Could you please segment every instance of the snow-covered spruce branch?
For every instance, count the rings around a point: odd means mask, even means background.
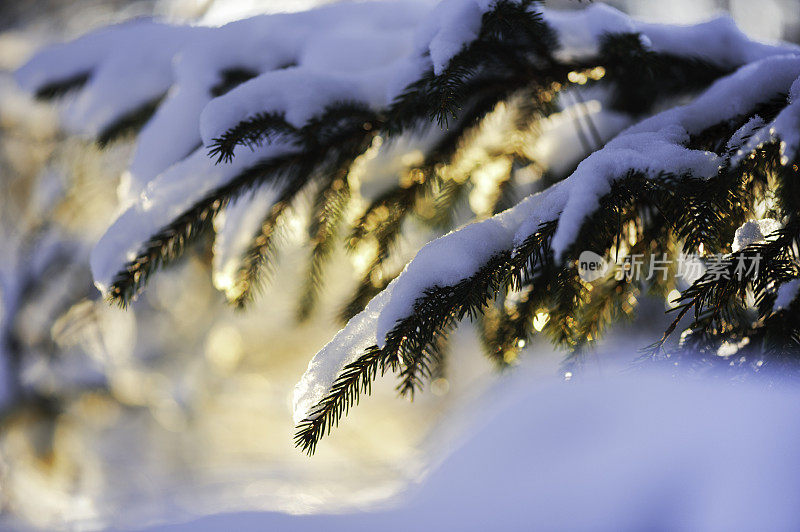
[[[763,320],[771,316],[775,288],[800,275],[792,250],[797,244],[797,199],[789,192],[798,176],[796,151],[800,148],[800,54],[775,56],[750,64],[716,83],[692,103],[660,114],[631,127],[581,163],[570,177],[501,214],[442,237],[423,248],[407,268],[316,356],[296,389],[295,416],[298,423],[297,443],[309,452],[356,398],[337,376],[359,366],[361,390],[378,371],[364,367],[368,360],[382,371],[389,367],[398,371],[400,393],[412,393],[425,371],[427,351],[436,337],[465,315],[480,311],[497,291],[527,284],[552,290],[550,298],[541,297],[543,308],[550,311],[550,327],[568,349],[580,349],[580,338],[599,325],[586,317],[605,314],[586,307],[599,299],[585,295],[596,290],[580,280],[574,263],[582,250],[592,250],[602,255],[622,251],[619,235],[625,225],[636,220],[636,233],[625,237],[631,247],[644,242],[647,249],[663,251],[672,238],[690,251],[707,244],[711,251],[726,251],[731,240],[726,240],[753,212],[758,190],[776,189],[776,215],[787,221],[781,234],[761,236],[770,242],[749,244],[729,257],[734,265],[736,257],[760,254],[764,268],[732,279],[704,276],[683,293],[679,315],[695,307],[694,337],[713,325],[726,331],[752,329],[751,322],[721,310],[729,303],[744,307],[748,289],[754,293]],[[531,237],[536,243],[538,270],[529,266]],[[783,340],[798,338],[797,327],[783,331]],[[606,293],[598,300],[605,303],[612,301]],[[706,149],[712,138],[716,151]],[[606,287],[618,280],[605,279]],[[626,304],[633,310],[635,299]]]
[[[555,224],[545,224],[542,230],[531,236],[525,244],[531,253],[514,256],[502,252],[492,256],[477,272],[451,286],[433,286],[424,291],[424,295],[415,301],[412,313],[400,321],[386,334],[384,346],[370,345],[358,358],[346,364],[334,381],[330,390],[299,423],[295,441],[305,451],[312,455],[321,436],[329,432],[358,400],[361,393],[370,391],[371,383],[379,373],[383,375],[388,369],[399,370],[401,381],[397,389],[403,394],[412,397],[422,380],[430,377],[432,367],[439,355],[437,337],[444,334],[466,316],[476,317],[488,299],[506,283],[519,282],[524,274],[533,270],[544,257],[540,250],[545,249]],[[350,323],[357,328],[364,317],[358,315]],[[364,313],[370,312],[369,305]]]
[[[529,38],[538,34],[542,40],[552,40],[546,27],[535,12],[528,12],[527,7],[508,2],[499,2],[486,18],[490,22],[474,42],[457,56],[461,64],[450,64],[440,75],[433,75],[431,70],[423,76],[425,92],[418,86],[403,93],[385,113],[383,117],[363,121],[369,126],[367,135],[386,134],[384,124],[390,124],[398,131],[418,126],[420,121],[441,110],[440,103],[452,98],[460,85],[464,85],[472,71],[480,69],[494,71],[494,79],[485,72],[471,80],[486,85],[479,91],[469,90],[473,102],[470,111],[461,117],[460,125],[451,129],[443,142],[427,154],[426,167],[431,168],[437,162],[447,161],[448,150],[451,154],[456,142],[462,133],[482,118],[496,103],[515,90],[520,83],[511,83],[509,78],[514,71],[498,59],[505,58],[505,64],[513,57],[518,69],[532,61],[525,55],[538,48],[548,49],[551,45],[538,46],[534,43],[521,42],[520,34],[526,31]],[[243,144],[251,148],[278,137],[284,140],[297,135],[297,130],[283,118],[283,114],[273,112],[259,114],[234,126],[215,139],[211,152],[224,160],[232,160],[234,147]],[[271,242],[270,236],[262,231],[243,261],[243,273],[235,299],[237,303],[250,297],[257,278],[257,268],[263,260],[252,260],[267,254],[253,249],[265,249],[264,242]],[[380,241],[381,248],[386,250],[399,231],[401,222],[418,195],[418,190],[426,186],[423,180],[418,180],[400,192],[405,208],[399,211],[395,223],[385,231],[386,237]],[[309,122],[328,127],[331,133],[340,135],[341,120],[349,115],[346,106],[335,105],[326,116],[312,118]],[[321,260],[325,255],[315,246],[310,272],[309,282],[311,287],[318,284]],[[505,30],[505,42],[498,37],[499,29],[490,27],[493,19],[515,17],[517,21]],[[327,135],[315,133],[300,151],[306,153],[320,142],[319,138]],[[311,291],[306,290],[300,314],[306,314],[313,299]],[[318,205],[313,217],[320,219],[330,208],[323,203]],[[348,168],[360,153],[353,151],[351,157],[342,159],[342,169]],[[117,278],[122,280],[131,273],[131,263]],[[310,177],[322,173],[312,166],[307,173]],[[275,221],[266,220],[262,225],[271,231]],[[563,66],[557,76],[563,80],[567,74]],[[553,73],[536,78],[544,81],[553,78]],[[413,106],[418,114],[413,116],[406,111]],[[295,198],[289,197],[280,206],[290,203]],[[380,265],[380,258],[386,253],[380,253],[375,268]],[[525,31],[518,29],[519,25],[525,26]],[[310,129],[307,123],[301,130]],[[299,193],[302,187],[292,192]],[[488,45],[492,51],[484,50]]]
[[[649,64],[650,104],[666,95],[665,72],[677,91],[699,87],[721,72],[776,50],[748,42],[726,19],[674,31],[655,25],[640,24],[605,6],[594,6],[581,13],[545,12],[542,19],[530,2],[479,2],[450,0],[433,9],[433,2],[362,4],[345,4],[297,14],[258,17],[217,28],[183,28],[154,23],[133,23],[106,29],[39,54],[17,74],[22,84],[33,91],[58,92],[51,87],[74,88],[86,82],[64,112],[69,129],[109,140],[109,132],[123,129],[168,94],[142,131],[126,183],[128,208],[111,228],[93,255],[93,270],[99,287],[111,297],[127,303],[156,267],[178,255],[189,241],[209,228],[212,218],[248,187],[229,186],[232,181],[264,170],[270,157],[286,156],[298,131],[340,101],[358,101],[382,116],[382,125],[371,134],[390,135],[416,128],[432,116],[444,119],[461,107],[460,121],[449,126],[448,135],[457,140],[493,106],[518,90],[539,87],[544,92],[569,85],[566,75],[587,66],[607,64],[607,82],[623,90],[641,64]],[[250,275],[242,273],[240,281],[227,279],[219,283],[232,288],[228,296],[239,302],[251,296]],[[246,256],[241,272],[262,263],[264,231],[258,230]],[[254,151],[242,150],[235,161],[220,169],[204,158],[205,144],[226,160],[240,142]],[[632,33],[643,33],[647,50],[626,54],[619,40]],[[418,171],[450,160],[446,151],[433,149]],[[358,26],[358,33],[331,30],[330,20],[346,20]],[[276,206],[253,205],[253,210],[265,213],[262,225],[269,227]],[[732,46],[714,49],[708,44],[723,35]],[[121,73],[135,70],[140,80],[130,84]],[[258,184],[277,180],[263,175]],[[147,67],[135,68],[147,56]],[[620,34],[617,42],[607,34]],[[696,50],[711,50],[698,56]]]

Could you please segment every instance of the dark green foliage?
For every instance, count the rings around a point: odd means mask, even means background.
[[[91,72],[83,72],[72,77],[38,87],[35,92],[35,98],[42,100],[51,100],[59,97],[81,88],[87,83],[91,76]]]
[[[218,97],[223,95],[239,85],[257,76],[257,72],[247,68],[241,67],[225,68],[219,75],[219,82],[210,89],[211,96]]]
[[[635,115],[643,113],[652,108],[655,103],[671,96],[691,93],[707,86],[713,81],[730,72],[701,59],[654,52],[645,47],[639,34],[627,33],[625,34],[608,34],[602,39],[599,62],[606,70],[605,81],[613,84],[612,108]],[[625,80],[637,80],[632,83]]]
[[[98,146],[102,148],[122,137],[126,135],[138,133],[141,129],[154,114],[163,100],[163,97],[159,97],[133,110],[118,118],[99,133],[96,139]]]
[[[286,121],[282,113],[259,113],[254,117],[242,122],[219,137],[214,139],[209,151],[209,157],[217,158],[218,162],[231,162],[234,156],[234,150],[237,145],[244,144],[252,149],[266,142],[270,142],[283,137],[293,140],[299,135],[297,129]]]
[[[479,36],[452,58],[442,72],[437,75],[431,69],[403,92],[389,109],[388,133],[398,133],[433,119],[441,126],[448,126],[451,120],[458,119],[461,109],[482,92],[504,87],[509,93],[530,83],[546,84],[551,78],[562,78],[566,73],[564,66],[556,65],[551,55],[556,46],[556,36],[533,8],[536,2],[528,0],[517,2],[500,0],[483,17]]]
[[[233,199],[269,181],[279,180],[288,174],[296,173],[298,168],[302,165],[302,157],[296,153],[280,157],[272,158],[245,170],[225,185],[212,191],[168,225],[151,237],[134,259],[127,264],[125,268],[116,275],[108,292],[108,298],[124,307],[131,301],[154,271],[180,257],[186,247],[212,228],[213,217]]]

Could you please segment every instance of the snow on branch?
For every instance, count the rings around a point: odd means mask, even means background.
[[[99,137],[117,121],[165,95],[174,82],[173,59],[180,51],[194,42],[210,36],[211,28],[175,26],[149,21],[132,21],[96,31],[67,44],[54,45],[40,52],[16,72],[16,78],[23,88],[42,97],[52,97],[74,90],[77,94],[66,106],[62,115],[64,125],[70,132]]]

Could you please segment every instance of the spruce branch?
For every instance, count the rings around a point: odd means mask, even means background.
[[[514,280],[522,279],[527,269],[536,267],[549,249],[549,241],[555,229],[555,223],[546,223],[513,254],[511,250],[495,254],[473,275],[452,286],[433,286],[416,300],[409,316],[399,321],[386,336],[384,348],[371,347],[355,361],[344,368],[327,394],[311,411],[308,417],[298,424],[295,443],[310,455],[318,442],[358,400],[362,392],[369,393],[372,380],[389,369],[399,373],[398,393],[411,397],[430,375],[442,356],[439,342],[454,325],[465,317],[476,318],[491,298]]]
[[[350,407],[358,403],[362,393],[367,394],[371,393],[372,383],[378,375],[383,375],[387,369],[395,369],[397,361],[388,361],[383,351],[376,346],[368,348],[358,359],[344,367],[332,386],[330,391],[315,407],[307,417],[297,425],[294,439],[295,445],[308,454],[313,454],[320,439],[330,433],[331,429],[337,426],[342,416],[347,414]]]
[[[251,289],[257,287],[260,279],[258,270],[271,255],[273,215],[275,221],[307,185],[317,179],[348,167],[366,149],[375,133],[371,128],[364,129],[364,115],[372,111],[347,105],[348,112],[358,111],[348,124],[341,109],[332,108],[325,111],[320,119],[302,130],[305,149],[265,159],[244,170],[226,184],[213,190],[149,239],[135,257],[113,278],[108,297],[125,307],[144,285],[151,273],[181,256],[187,245],[209,230],[214,216],[231,201],[244,193],[269,184],[280,190],[279,209],[270,214],[249,249],[239,275],[238,285],[241,289],[232,302],[241,307],[252,299]],[[321,126],[329,115],[336,115],[338,127]]]
[[[451,120],[457,119],[469,97],[480,92],[480,87],[503,86],[509,93],[530,83],[546,84],[547,79],[565,79],[568,69],[556,64],[552,58],[557,42],[553,31],[543,20],[540,13],[534,9],[536,2],[500,0],[483,16],[478,37],[452,58],[438,76],[430,68],[416,81],[412,83],[395,99],[388,111],[387,134],[394,135],[432,120],[444,128],[448,127]]]
[[[653,176],[633,169],[611,183],[611,190],[602,197],[597,210],[585,219],[561,266],[547,269],[550,241],[558,220],[546,222],[517,249],[495,256],[472,276],[453,286],[428,288],[417,300],[409,316],[399,321],[386,337],[382,354],[399,368],[401,394],[412,396],[430,374],[436,355],[432,340],[444,336],[455,323],[466,315],[474,316],[483,311],[485,304],[500,290],[511,288],[521,289],[533,282],[539,287],[546,287],[549,320],[547,330],[555,344],[570,348],[571,358],[577,357],[598,338],[608,324],[630,316],[636,304],[631,298],[639,289],[626,279],[610,280],[591,288],[580,282],[573,260],[583,248],[606,253],[614,246],[619,250],[621,226],[632,224],[638,227],[631,251],[676,251],[666,246],[672,236],[692,245],[706,242],[721,249],[732,224],[738,224],[742,216],[746,188],[759,168],[775,164],[768,145],[757,150],[747,162],[735,166],[725,165],[714,179],[699,179],[692,176],[663,173]],[[720,321],[742,322],[741,304],[731,304],[733,300],[743,301],[746,286],[729,282],[709,284],[704,277],[683,294],[683,304],[678,307],[679,318],[694,306],[696,323],[711,324]],[[749,284],[756,290],[756,301],[766,308],[767,292],[782,282],[798,276],[796,261],[786,255],[788,243],[785,236],[757,246],[760,253],[773,248],[779,255],[769,256],[766,274]],[[690,140],[690,147],[695,149],[709,133],[729,139],[750,116],[743,116],[712,127]],[[508,346],[508,338],[527,336],[531,333],[523,329],[515,335],[507,335],[504,345]],[[771,112],[763,105],[757,110],[767,115],[779,112],[778,104]],[[796,234],[796,228],[786,225],[787,234]],[[666,336],[677,327],[677,320],[668,330]],[[700,310],[711,306],[710,314]]]
[[[282,194],[280,199],[274,204],[251,240],[251,244],[242,258],[236,273],[234,283],[235,289],[230,292],[229,301],[234,307],[241,310],[253,301],[257,292],[263,287],[267,277],[272,273],[272,269],[277,255],[276,232],[279,228],[279,222],[290,206],[290,202],[286,194]]]
[[[214,139],[208,149],[209,157],[216,158],[218,163],[232,161],[234,154],[234,149],[239,145],[245,145],[251,149],[260,146],[265,142],[272,142],[279,139],[293,141],[297,139],[298,133],[297,129],[286,121],[282,112],[259,113],[253,117],[239,123],[225,132],[221,136]]]
[[[298,321],[304,321],[309,317],[315,305],[320,287],[323,282],[323,269],[334,250],[338,232],[343,222],[345,211],[350,199],[350,190],[347,182],[345,169],[318,193],[313,210],[313,216],[309,234],[312,244],[312,248],[308,267],[297,313]]]
[[[265,160],[241,172],[226,184],[212,191],[148,239],[141,248],[134,259],[128,262],[115,276],[108,291],[107,298],[125,308],[145,285],[150,275],[158,269],[171,263],[180,257],[188,245],[194,242],[212,228],[213,218],[235,198],[270,181],[279,181],[283,174],[293,172],[302,162],[301,155],[294,153]]]
[[[379,120],[373,112],[362,105],[345,102],[328,108],[321,116],[308,122],[299,132],[299,138],[303,139],[302,160],[286,180],[275,208],[262,225],[262,230],[254,238],[250,248],[243,259],[237,275],[237,295],[232,302],[240,309],[252,300],[262,280],[261,269],[274,255],[272,234],[284,210],[295,202],[301,192],[318,181],[323,193],[311,228],[316,242],[310,260],[306,286],[298,312],[301,318],[312,310],[316,291],[320,285],[323,267],[332,252],[333,240],[350,196],[347,181],[347,175],[355,159],[367,149],[376,133],[372,124],[379,124]]]
[[[517,359],[520,352],[534,334],[534,324],[538,310],[548,307],[549,295],[545,284],[537,279],[518,292],[508,293],[498,306],[488,306],[480,322],[479,332],[486,356],[498,370],[508,369]]]
[[[698,57],[680,56],[674,54],[652,51],[645,46],[641,35],[636,33],[616,33],[604,35],[601,40],[598,61],[605,71],[604,83],[611,83],[613,92],[611,104],[612,108],[634,115],[639,115],[653,108],[654,104],[669,97],[695,92],[704,88],[730,71]]]

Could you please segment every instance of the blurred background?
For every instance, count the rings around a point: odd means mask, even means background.
[[[469,327],[459,329],[452,346],[458,361],[412,405],[397,399],[391,379],[384,380],[310,460],[293,447],[292,389],[313,354],[335,334],[337,305],[355,284],[353,257],[338,256],[321,301],[325,302],[308,322],[297,326],[292,310],[300,283],[297,266],[307,255],[300,215],[272,282],[248,313],[234,313],[210,284],[210,257],[196,254],[158,275],[133,308],[126,311],[106,306],[93,286],[88,267],[89,251],[116,213],[116,186],[132,152],[133,137],[101,150],[90,141],[65,135],[59,129],[57,109],[34,101],[17,88],[11,73],[42,45],[71,39],[92,29],[133,17],[153,16],[170,21],[216,25],[260,13],[301,10],[323,3],[319,0],[22,0],[0,4],[0,313],[0,528],[130,528],[224,511],[265,510],[299,513],[373,508],[388,503],[440,459],[465,424],[465,405],[478,401],[505,377],[493,375]],[[690,24],[727,10],[748,35],[763,40],[800,40],[800,13],[796,0],[672,0],[665,2],[618,0],[607,3],[648,21]],[[534,378],[559,379],[559,356],[543,345],[533,344],[522,359]],[[567,0],[547,2],[549,8],[578,9],[586,4]],[[595,371],[614,371],[611,363]]]

